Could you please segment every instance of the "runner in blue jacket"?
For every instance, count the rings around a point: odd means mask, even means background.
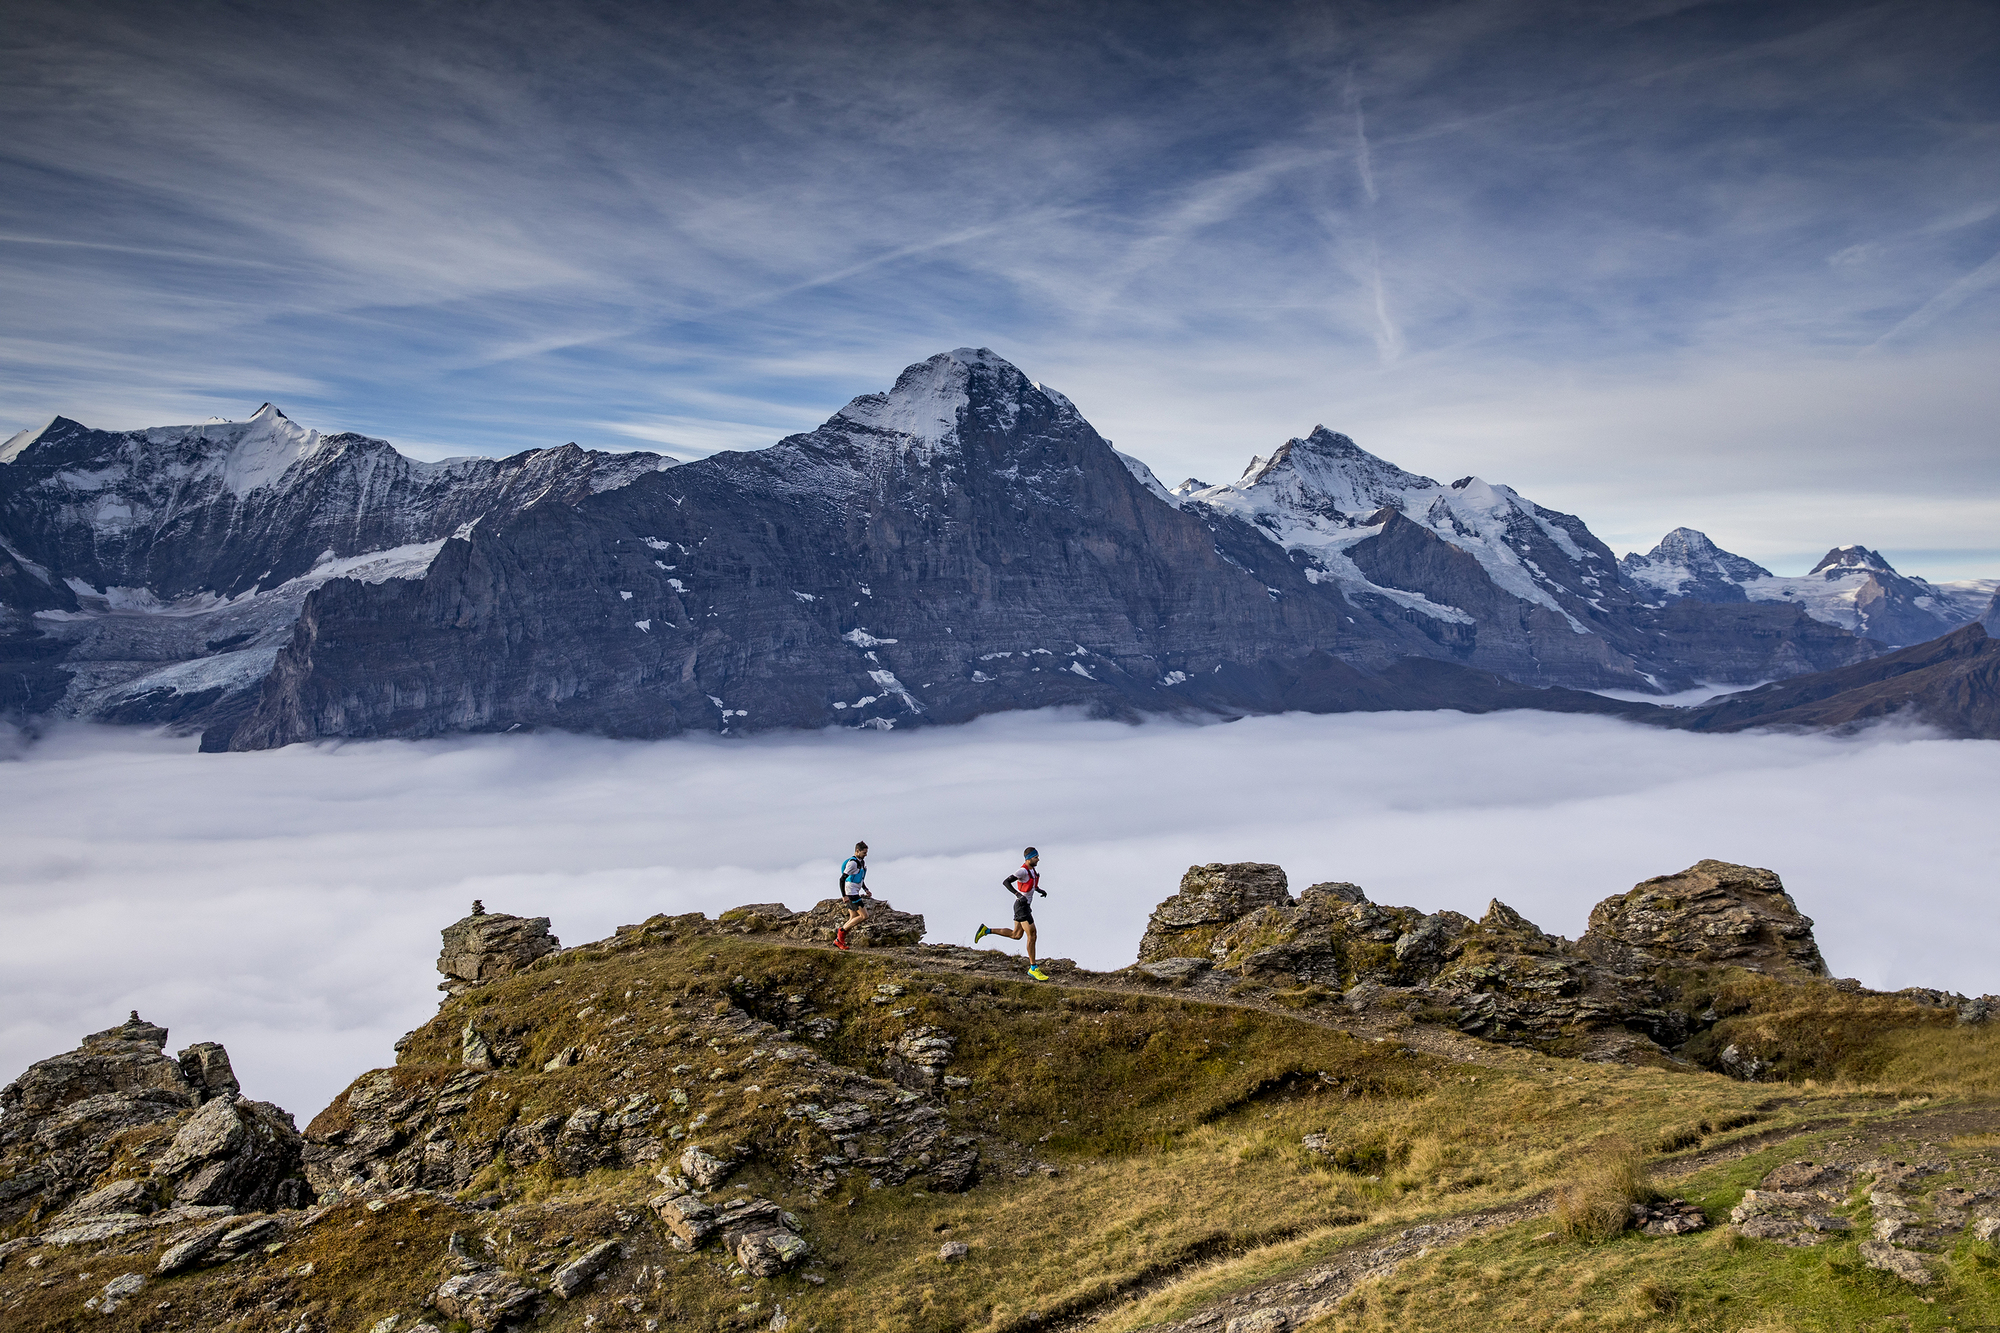
[[[1045,982],[1049,977],[1036,960],[1036,928],[1032,909],[1034,896],[1048,896],[1040,887],[1039,852],[1032,846],[1025,849],[1023,866],[1003,879],[1003,885],[1013,898],[1013,919],[1016,924],[1011,929],[992,929],[981,923],[974,937],[975,944],[989,934],[1024,941],[1029,964],[1029,976]]]
[[[848,950],[847,931],[865,922],[869,915],[863,899],[872,899],[872,893],[865,885],[866,868],[865,861],[869,846],[864,842],[856,842],[853,855],[843,862],[840,873],[839,890],[844,904],[849,910],[849,917],[836,931],[835,942],[837,949]]]

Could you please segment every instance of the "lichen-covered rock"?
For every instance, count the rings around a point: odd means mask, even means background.
[[[952,1059],[957,1040],[952,1034],[928,1025],[920,1025],[901,1034],[889,1047],[884,1062],[892,1077],[903,1086],[918,1091],[928,1091],[938,1087]]]
[[[650,1206],[668,1230],[675,1248],[689,1250],[698,1249],[716,1229],[714,1209],[697,1196],[669,1191],[651,1200]]]
[[[915,946],[921,942],[927,929],[924,915],[896,910],[885,898],[862,899],[869,918],[847,934],[847,942],[851,948]],[[850,906],[838,897],[820,901],[808,911],[790,918],[781,928],[793,938],[830,944],[851,913]]]
[[[560,1297],[566,1300],[571,1298],[623,1255],[622,1245],[616,1241],[605,1241],[594,1246],[573,1260],[558,1267],[551,1276],[551,1289]]]
[[[1904,1248],[1879,1240],[1863,1241],[1859,1247],[1861,1256],[1868,1267],[1889,1273],[1915,1285],[1923,1286],[1930,1285],[1934,1279],[1922,1256]]]
[[[749,904],[724,911],[715,919],[718,932],[752,934],[778,930],[795,921],[801,915],[781,903]]]
[[[1586,952],[1623,949],[1645,962],[1707,967],[1730,965],[1779,975],[1798,973],[1821,978],[1830,975],[1812,934],[1812,920],[1801,914],[1776,873],[1710,859],[1677,874],[1644,881],[1629,892],[1602,901],[1591,913],[1589,928],[1580,943]]]
[[[681,1155],[679,1163],[682,1174],[696,1187],[702,1189],[712,1189],[723,1182],[735,1169],[734,1161],[719,1157],[698,1146],[690,1145]]]
[[[478,1266],[450,1277],[437,1288],[432,1298],[433,1304],[448,1317],[463,1320],[477,1333],[487,1333],[514,1319],[524,1317],[531,1311],[539,1295],[536,1289],[498,1267]]]
[[[768,1200],[760,1199],[732,1200],[718,1211],[716,1220],[725,1246],[746,1271],[757,1277],[776,1276],[794,1266],[810,1253],[810,1247],[800,1235],[797,1219]]]
[[[1805,919],[1772,872],[1706,860],[1680,874],[1651,880],[1599,904],[1587,935],[1574,942],[1549,934],[1496,899],[1478,922],[1456,913],[1377,905],[1351,883],[1317,883],[1293,900],[1286,896],[1282,869],[1261,864],[1191,866],[1177,892],[1153,912],[1134,970],[1208,995],[1246,985],[1289,991],[1302,1003],[1340,991],[1351,1009],[1390,1011],[1455,1026],[1467,1034],[1592,1059],[1666,1063],[1717,1015],[1697,1018],[1730,968],[1803,979],[1827,974]],[[1725,1058],[1706,1046],[1697,1058],[1749,1079],[1770,1073],[1774,1058],[1740,1047]],[[1938,993],[1932,1004],[1965,1010],[1965,997]]]
[[[193,1266],[215,1249],[223,1235],[236,1227],[234,1222],[210,1222],[173,1239],[162,1253],[155,1270],[158,1276],[168,1276]]]
[[[1214,863],[1189,867],[1175,895],[1161,903],[1152,913],[1138,951],[1141,962],[1206,954],[1217,928],[1232,923],[1261,908],[1292,906],[1287,877],[1280,866],[1261,863]]]
[[[507,914],[478,911],[444,928],[437,970],[447,978],[438,988],[456,996],[516,972],[559,947],[559,940],[550,933],[548,917],[523,918]]]
[[[84,1303],[84,1308],[106,1316],[117,1311],[125,1301],[138,1293],[145,1286],[146,1278],[142,1273],[127,1273],[108,1281],[98,1294]]]

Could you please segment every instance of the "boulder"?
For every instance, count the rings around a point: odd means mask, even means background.
[[[217,1042],[199,1042],[179,1052],[178,1061],[189,1084],[199,1090],[203,1098],[233,1097],[240,1093],[240,1087],[225,1048]]]
[[[1813,936],[1811,919],[1800,913],[1776,874],[1768,870],[1705,859],[1685,871],[1644,881],[1627,893],[1603,900],[1591,913],[1589,927],[1579,943],[1586,952],[1629,953],[1635,962],[1689,967],[1738,966],[1775,975],[1830,976]]]
[[[84,1303],[84,1309],[107,1315],[116,1312],[124,1302],[139,1292],[145,1286],[146,1278],[142,1273],[126,1273],[107,1282],[98,1294]]]
[[[1152,913],[1140,944],[1139,960],[1144,963],[1171,957],[1200,956],[1206,954],[1218,927],[1232,923],[1263,907],[1291,907],[1287,878],[1281,866],[1261,863],[1214,863],[1189,867],[1175,895],[1161,903]]]
[[[755,934],[777,930],[796,920],[800,915],[781,903],[749,904],[724,911],[716,918],[716,926],[719,931],[727,933]]]
[[[716,1229],[714,1209],[695,1195],[670,1191],[653,1198],[649,1204],[670,1233],[671,1241],[675,1249],[690,1250],[698,1249]]]
[[[560,1297],[566,1300],[571,1298],[623,1255],[622,1245],[616,1241],[606,1241],[594,1246],[575,1259],[558,1267],[551,1276],[551,1289]]]
[[[1208,958],[1185,958],[1175,957],[1137,964],[1136,970],[1157,980],[1169,982],[1188,982],[1213,965]]]
[[[214,1250],[224,1234],[232,1230],[236,1224],[232,1221],[210,1223],[182,1234],[171,1241],[160,1257],[155,1270],[158,1276],[167,1276],[193,1266]]]
[[[449,1318],[463,1320],[477,1333],[489,1333],[503,1324],[529,1314],[538,1298],[537,1290],[500,1268],[488,1266],[475,1266],[448,1279],[437,1288],[431,1302]]]
[[[1861,1256],[1868,1267],[1889,1273],[1915,1285],[1930,1285],[1934,1278],[1921,1256],[1913,1252],[1879,1240],[1863,1241],[1859,1247]]]
[[[733,1161],[715,1156],[699,1146],[691,1145],[683,1151],[680,1160],[681,1173],[698,1189],[712,1189],[723,1182],[736,1168]]]
[[[899,911],[882,898],[862,899],[869,918],[848,934],[848,944],[854,948],[913,946],[922,942],[927,923],[922,915]],[[820,900],[812,909],[787,920],[783,928],[792,938],[829,944],[850,914],[850,908],[840,897]]]
[[[740,1265],[753,1276],[764,1277],[774,1276],[794,1266],[810,1253],[810,1247],[799,1234],[797,1219],[766,1199],[740,1199],[731,1201],[718,1210],[716,1220],[725,1246]]]
[[[518,971],[559,947],[559,940],[550,933],[548,917],[523,918],[507,914],[478,911],[444,928],[437,970],[447,979],[438,986],[455,997]]]

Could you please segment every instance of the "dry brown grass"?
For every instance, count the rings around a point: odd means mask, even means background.
[[[1583,1149],[1576,1169],[1555,1190],[1552,1213],[1558,1232],[1568,1239],[1595,1243],[1610,1239],[1627,1229],[1632,1205],[1654,1195],[1643,1153],[1623,1135],[1604,1135]]]

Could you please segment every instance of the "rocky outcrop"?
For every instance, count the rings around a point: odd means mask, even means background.
[[[473,913],[444,928],[437,970],[447,978],[438,987],[454,996],[516,972],[559,947],[559,940],[551,934],[549,917],[522,918],[504,913],[489,913],[476,901]]]
[[[898,911],[885,898],[862,899],[869,918],[848,933],[847,942],[851,948],[911,946],[920,943],[927,929],[923,914]],[[780,927],[793,938],[830,944],[851,913],[850,907],[840,898],[820,900],[812,909],[784,920]],[[725,927],[731,926],[734,913],[725,913]],[[737,913],[755,914],[760,909],[736,909]]]
[[[1586,952],[1621,956],[1631,966],[1733,966],[1780,975],[1796,973],[1823,978],[1830,974],[1812,936],[1812,921],[1800,913],[1775,872],[1705,859],[1683,872],[1642,882],[1629,893],[1606,899],[1593,909],[1582,945]]]
[[[1260,863],[1211,864],[1189,867],[1175,896],[1161,903],[1152,913],[1138,950],[1142,963],[1173,957],[1199,956],[1206,953],[1217,929],[1262,908],[1292,906],[1285,873],[1279,866]]]
[[[241,1097],[225,1050],[216,1043],[197,1043],[173,1059],[164,1054],[168,1029],[143,1021],[135,1011],[123,1025],[87,1036],[76,1050],[36,1063],[0,1092],[0,1224],[49,1219],[49,1229],[116,1228],[162,1210],[302,1208],[312,1197],[299,1173],[301,1140],[287,1111]]]
[[[891,1038],[878,1055],[894,1082],[824,1058],[809,1043],[833,1040],[839,1024],[816,1014],[800,995],[767,995],[743,981],[733,1003],[685,1010],[666,1002],[666,1034],[652,1041],[622,1026],[628,1018],[583,997],[559,1017],[516,1018],[510,1005],[494,1001],[420,1029],[399,1043],[399,1067],[371,1072],[357,1080],[307,1127],[303,1162],[314,1189],[327,1200],[413,1189],[463,1191],[503,1157],[506,1171],[534,1170],[569,1179],[597,1170],[663,1163],[674,1187],[655,1204],[664,1222],[691,1246],[720,1224],[697,1195],[727,1180],[750,1152],[774,1160],[808,1193],[831,1189],[841,1172],[864,1171],[872,1183],[918,1180],[939,1191],[963,1191],[978,1177],[978,1148],[949,1138],[943,1116],[918,1093],[943,1086],[954,1045],[951,1034],[914,1024]],[[808,940],[828,938],[846,911],[833,901],[801,915],[775,903],[732,909],[713,922],[697,914],[620,928],[611,943],[634,948],[662,935],[725,935],[767,929]],[[744,1094],[784,1105],[761,1149],[704,1138],[708,1107],[740,1086]],[[916,944],[924,919],[874,899],[869,926],[853,932],[852,947]],[[568,1088],[615,1088],[616,1097],[588,1097]],[[904,988],[884,982],[878,997],[885,1005]],[[448,1048],[437,1048],[439,1023],[451,1028]],[[558,974],[542,990],[560,997]]]
[[[1281,868],[1259,864],[1191,866],[1178,892],[1154,911],[1140,949],[1139,974],[1200,992],[1259,987],[1309,1000],[1340,995],[1355,1011],[1398,1010],[1451,1024],[1470,1035],[1610,1058],[1658,1057],[1687,1043],[1701,1022],[1694,999],[1715,977],[1734,969],[1782,978],[1827,976],[1811,928],[1773,872],[1706,860],[1677,875],[1650,880],[1597,906],[1586,934],[1575,942],[1549,934],[1497,900],[1477,922],[1457,913],[1375,905],[1353,884],[1326,882],[1289,898]],[[1769,1065],[1744,1066],[1722,1058],[1721,1067],[1741,1077],[1758,1077]]]

